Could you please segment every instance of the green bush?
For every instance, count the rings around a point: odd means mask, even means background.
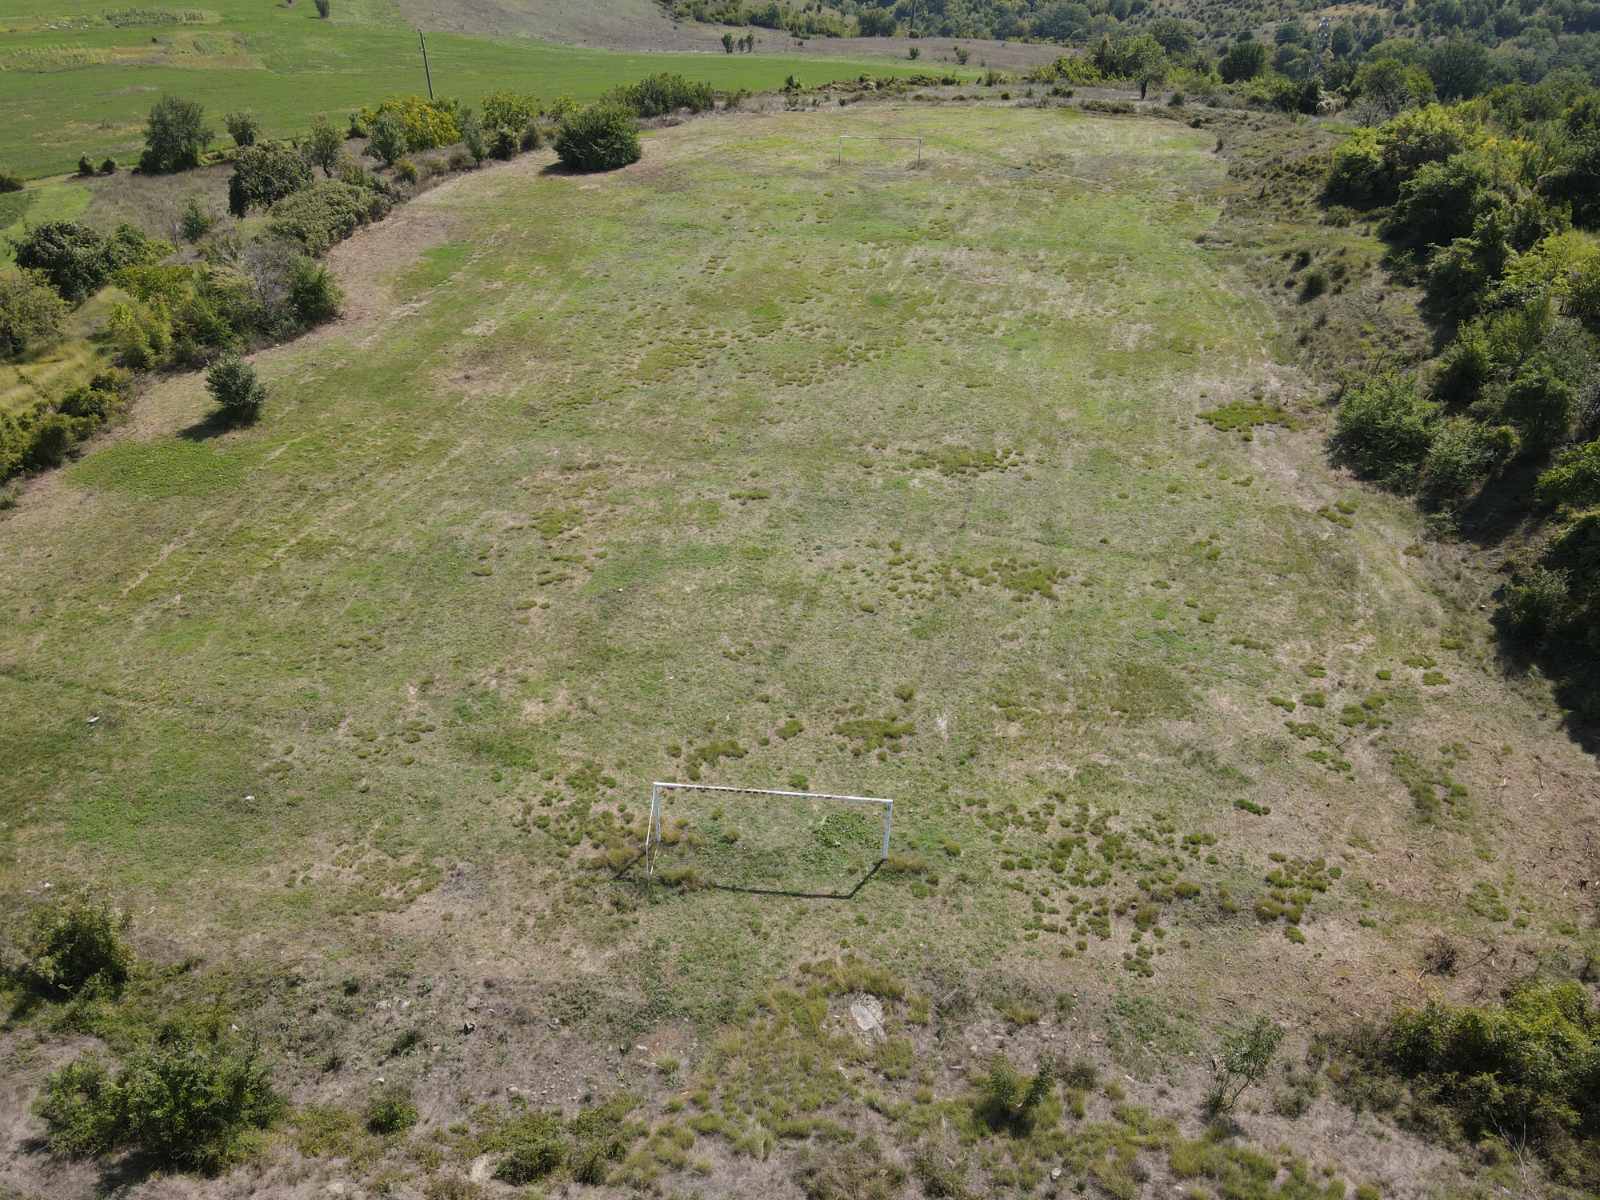
[[[104,901],[80,899],[61,902],[35,910],[23,948],[22,974],[27,984],[39,993],[54,998],[70,998],[87,990],[113,995],[119,993],[128,978],[134,959],[124,937],[129,921],[127,916]]]
[[[1435,503],[1451,503],[1464,496],[1500,464],[1499,452],[1503,443],[1496,440],[1484,426],[1469,417],[1452,417],[1437,423],[1420,473],[1420,485],[1422,493]]]
[[[234,171],[229,183],[229,209],[234,216],[243,218],[252,207],[269,208],[279,201],[309,186],[313,178],[310,164],[298,149],[285,143],[267,142],[242,149],[234,160]]]
[[[50,345],[59,339],[68,308],[41,272],[24,270],[0,274],[0,357],[15,356]]]
[[[456,103],[446,100],[431,101],[416,94],[386,99],[374,109],[362,109],[357,118],[361,124],[370,130],[374,143],[374,152],[387,164],[406,152],[415,152],[452,144],[461,138]],[[393,124],[382,119],[389,118],[398,123],[399,144],[390,158],[378,152],[376,145],[380,136],[380,126],[388,130]]]
[[[294,240],[310,255],[318,258],[334,245],[351,235],[358,227],[387,213],[391,203],[382,193],[338,180],[321,180],[277,203],[270,211],[269,231],[277,236]]]
[[[156,1166],[213,1171],[239,1159],[247,1148],[251,1132],[267,1128],[284,1107],[254,1046],[242,1049],[191,1033],[169,1030],[156,1045],[134,1053],[115,1076],[91,1053],[50,1076],[39,1108],[52,1152],[69,1157],[96,1157],[129,1149]]]
[[[1508,385],[1500,407],[1504,417],[1516,426],[1526,447],[1533,451],[1543,451],[1565,438],[1570,427],[1575,400],[1571,387],[1546,363],[1536,361],[1524,367]]]
[[[500,161],[508,161],[516,156],[521,148],[521,138],[515,130],[504,126],[493,128],[489,140],[489,154]]]
[[[524,130],[532,124],[538,114],[537,100],[534,96],[508,91],[497,91],[484,97],[480,106],[483,124],[490,129]]]
[[[1418,395],[1414,380],[1407,375],[1389,373],[1355,385],[1346,390],[1336,416],[1332,442],[1336,455],[1360,474],[1401,490],[1412,486],[1431,446],[1435,406]]]
[[[1511,636],[1527,643],[1536,643],[1559,624],[1568,600],[1567,580],[1565,573],[1536,565],[1507,586],[1502,600],[1501,619]]]
[[[336,318],[342,309],[343,295],[339,285],[325,266],[305,257],[298,257],[291,266],[289,286],[289,304],[299,322],[308,327]]]
[[[131,226],[122,224],[109,239],[87,226],[69,221],[48,223],[28,229],[21,241],[13,242],[16,264],[24,269],[38,271],[66,300],[77,303],[97,291],[116,270],[129,266],[158,262],[174,250],[170,244],[148,236]]]
[[[1218,62],[1218,72],[1225,83],[1243,82],[1253,79],[1265,70],[1267,58],[1266,48],[1262,43],[1252,40],[1234,42]]]
[[[380,112],[369,122],[365,123],[370,130],[369,153],[387,165],[392,165],[406,153],[408,146],[405,124],[399,115],[393,112]]]
[[[1564,1149],[1575,1136],[1586,1141],[1555,1164],[1559,1169],[1574,1161],[1586,1163],[1590,1183],[1600,1162],[1600,1009],[1581,983],[1537,981],[1515,986],[1500,1006],[1456,1006],[1437,1001],[1399,1013],[1387,1027],[1382,1056],[1426,1101],[1448,1107],[1469,1139],[1510,1132],[1547,1151]]]
[[[0,194],[22,191],[25,185],[22,178],[14,172],[4,170],[0,170]]]
[[[169,95],[161,98],[152,108],[148,116],[145,133],[145,148],[139,163],[141,171],[152,174],[177,172],[199,166],[206,149],[215,134],[205,123],[203,108],[198,103],[182,100]]]
[[[600,171],[616,169],[638,161],[642,154],[636,118],[630,110],[614,104],[599,103],[571,114],[562,120],[555,139],[555,150],[563,165],[578,171]]]
[[[420,174],[418,167],[408,158],[400,158],[393,165],[395,177],[405,183],[414,184],[418,181]]]
[[[114,158],[108,157],[100,164],[99,172],[103,176],[110,176],[115,174],[118,168],[118,164]]]
[[[253,366],[243,361],[238,355],[229,353],[223,356],[207,371],[206,388],[217,403],[224,419],[233,424],[244,424],[256,420],[266,397],[265,387],[260,382]]]
[[[518,1118],[501,1131],[496,1139],[497,1146],[506,1149],[506,1155],[495,1168],[494,1177],[503,1182],[519,1186],[535,1182],[558,1170],[566,1161],[568,1149],[560,1117],[552,1113],[534,1113]]]
[[[179,220],[179,231],[184,240],[192,243],[200,240],[214,227],[216,220],[203,206],[199,197],[191,196],[187,201]]]
[[[93,177],[96,173],[94,165],[91,159],[86,155],[82,155],[79,160],[77,171],[79,177]]]
[[[305,157],[313,164],[323,169],[325,178],[332,178],[344,152],[344,137],[320,115],[313,119],[311,131],[305,146]]]
[[[1032,1129],[1040,1107],[1053,1093],[1055,1080],[1051,1063],[1043,1062],[1032,1077],[1025,1079],[1003,1054],[997,1054],[991,1061],[990,1067],[980,1082],[976,1108],[979,1118],[992,1130],[1025,1133]]]
[[[1538,477],[1536,492],[1539,502],[1548,505],[1559,505],[1576,509],[1600,505],[1600,441],[1591,441],[1564,449],[1551,467]]]
[[[374,1092],[369,1098],[365,1113],[365,1124],[370,1131],[382,1135],[399,1133],[415,1125],[419,1117],[409,1089],[397,1084],[389,1084]]]
[[[650,118],[664,115],[683,109],[698,113],[714,109],[714,92],[709,83],[694,83],[677,74],[660,73],[616,89],[606,98],[632,111],[639,118]]]
[[[488,155],[488,146],[482,124],[475,113],[469,109],[460,114],[458,122],[464,147],[472,157],[475,166],[480,165]]]
[[[226,129],[238,148],[246,148],[254,145],[259,137],[260,123],[254,113],[247,111],[227,113],[224,119]]]
[[[1484,196],[1493,179],[1490,166],[1473,155],[1458,154],[1442,162],[1425,162],[1400,186],[1398,202],[1384,228],[1385,234],[1421,245],[1432,244],[1441,245],[1471,234]]]

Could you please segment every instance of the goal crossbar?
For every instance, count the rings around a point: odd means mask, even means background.
[[[843,141],[848,140],[870,140],[884,142],[914,142],[917,147],[917,164],[920,168],[922,161],[923,138],[918,136],[851,135],[837,135],[836,165],[842,165]]]
[[[879,862],[888,859],[892,829],[894,800],[889,798],[777,789],[769,789],[661,781],[653,781],[652,786],[651,805],[646,834],[644,854],[647,878],[652,875],[661,842],[662,826],[662,801],[664,793],[676,791],[698,791],[742,794],[877,805],[883,810],[883,826]]]

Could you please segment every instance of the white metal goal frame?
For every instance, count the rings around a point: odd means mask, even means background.
[[[836,165],[842,166],[843,143],[847,140],[868,140],[882,142],[915,142],[917,149],[916,167],[922,166],[923,137],[917,136],[844,135],[837,135]]]
[[[663,797],[667,793],[681,791],[709,792],[843,802],[876,806],[881,809],[883,821],[879,863],[888,859],[892,832],[894,800],[887,798],[790,790],[751,788],[717,785],[656,781],[652,784],[651,803],[644,848],[646,879],[652,877],[662,838]]]

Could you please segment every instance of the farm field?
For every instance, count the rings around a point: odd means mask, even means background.
[[[862,106],[822,113],[718,117],[648,134],[643,162],[604,177],[564,176],[538,153],[439,186],[332,253],[351,300],[343,322],[255,358],[271,396],[258,426],[217,434],[197,375],[169,378],[141,397],[130,426],[27,490],[0,530],[0,762],[5,764],[0,890],[12,906],[89,882],[126,903],[140,953],[175,967],[159,988],[230,1007],[272,1054],[281,1087],[344,1130],[380,1077],[416,1088],[422,1120],[409,1135],[325,1141],[292,1122],[230,1186],[304,1196],[336,1177],[410,1196],[472,1174],[487,1145],[458,1132],[517,1102],[573,1108],[627,1091],[645,1128],[611,1186],[798,1195],[795,1173],[839,1127],[866,1123],[895,1155],[934,1138],[991,1052],[1088,1054],[1188,1136],[1213,1030],[1255,1012],[1310,1032],[1419,994],[1418,947],[1435,933],[1498,947],[1500,970],[1582,952],[1571,896],[1594,854],[1594,822],[1574,804],[1594,778],[1541,686],[1504,678],[1459,551],[1421,543],[1417,513],[1330,470],[1302,380],[1277,354],[1279,320],[1227,248],[1227,178],[1210,131],[1060,110]],[[1245,1137],[1388,1196],[1424,1196],[1457,1170],[1426,1144],[1335,1117],[1326,1097],[1309,1129],[1264,1103],[1240,1117]],[[876,816],[743,798],[673,800],[658,885],[645,888],[636,857],[653,778],[895,797],[894,858],[873,872]],[[54,1061],[28,1026],[7,1028],[4,1168],[24,1194],[90,1195],[99,1176],[28,1150],[27,1098]],[[1006,1139],[963,1144],[978,1195],[1028,1191],[1058,1161],[1086,1184],[1111,1168],[1077,1150]],[[879,995],[887,1042],[854,1040],[841,996]],[[1135,1128],[1109,1088],[1089,1112],[1125,1131]],[[850,895],[845,901],[725,890],[721,884]]]
[[[230,110],[253,109],[270,137],[302,134],[319,113],[342,125],[350,111],[394,94],[427,92],[415,28],[389,0],[349,0],[335,4],[331,20],[319,20],[310,1],[291,7],[222,0],[203,9],[167,7],[118,10],[85,0],[20,0],[0,20],[0,167],[33,177],[64,173],[85,153],[96,163],[111,155],[127,166],[138,158],[146,112],[162,93],[176,94],[205,104],[224,143],[221,115]],[[535,41],[515,35],[439,32],[428,41],[434,93],[473,105],[486,93],[509,88],[553,101],[562,96],[587,101],[624,82],[661,71],[687,72],[723,90],[779,88],[791,74],[805,86],[870,72],[889,75],[927,68],[879,59],[766,53],[726,56],[710,37],[715,53],[629,53]],[[554,20],[546,36],[560,36],[568,25]]]

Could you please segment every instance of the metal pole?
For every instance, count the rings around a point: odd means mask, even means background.
[[[660,790],[659,784],[653,785],[650,813],[647,825],[647,832],[645,852],[647,878],[653,877],[654,858],[652,849],[657,839],[659,822]]]
[[[880,861],[886,861],[889,856],[889,849],[893,818],[893,804],[892,800],[886,805]]]
[[[434,98],[431,80],[431,71],[428,60],[424,36],[419,28],[418,33],[422,56],[424,65],[430,103],[433,102]]]

